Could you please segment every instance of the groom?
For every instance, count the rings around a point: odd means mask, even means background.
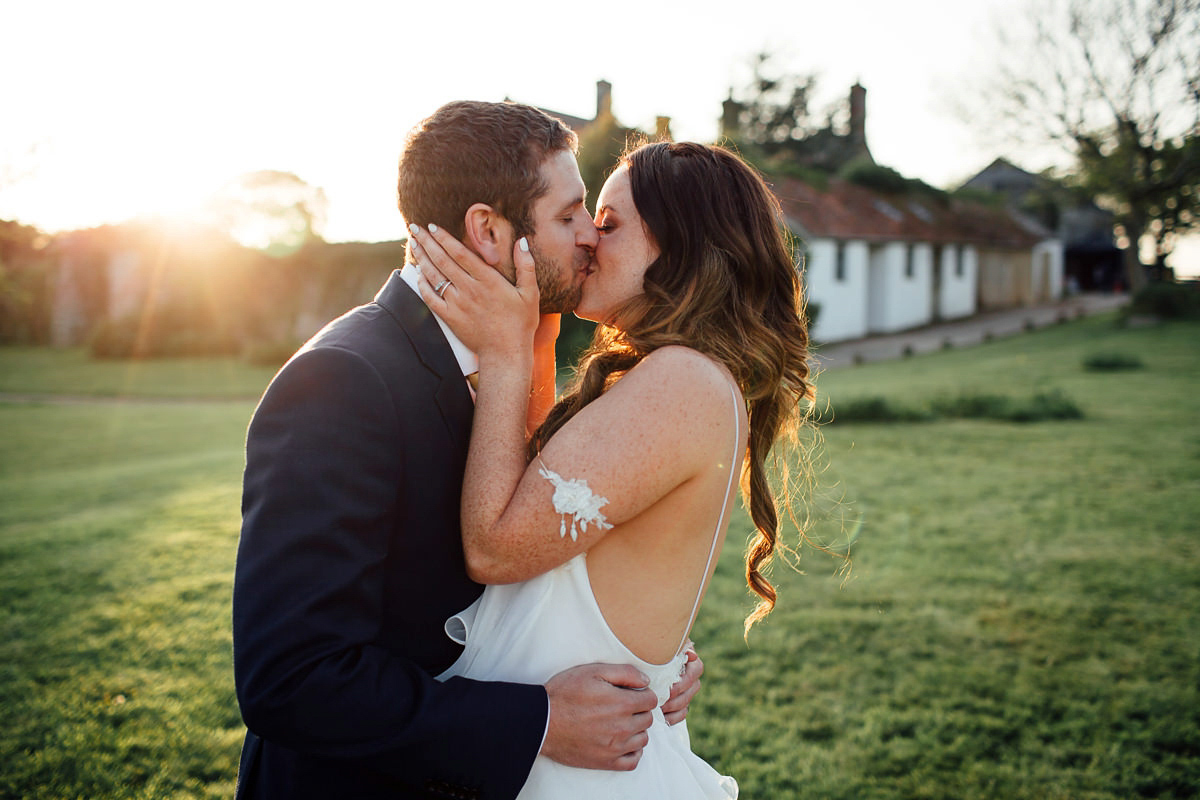
[[[248,729],[239,772],[238,798],[511,798],[519,791],[538,752],[572,766],[630,770],[641,753],[655,700],[640,672],[630,666],[586,665],[558,674],[544,686],[433,678],[452,664],[461,650],[444,633],[443,620],[472,603],[483,589],[466,577],[459,532],[459,499],[474,406],[467,379],[473,357],[428,310],[415,290],[415,269],[410,266],[393,274],[373,301],[334,321],[307,343],[275,377],[258,406],[247,435],[242,531],[234,587],[234,661],[238,698]],[[564,153],[574,154],[576,136],[555,120],[526,105],[452,102],[410,132],[400,166],[400,209],[408,222],[441,224],[498,267],[510,266],[512,240],[527,234],[536,258],[544,311],[569,311],[578,300],[597,235],[583,204],[585,191],[576,166],[564,171]],[[682,719],[703,667],[693,663],[668,707],[668,719]]]

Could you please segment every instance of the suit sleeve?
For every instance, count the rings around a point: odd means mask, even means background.
[[[510,797],[520,790],[544,735],[548,701],[542,686],[471,681],[459,677],[440,683],[411,661],[375,644],[388,575],[384,575],[400,484],[404,479],[398,418],[385,382],[364,358],[347,350],[325,347],[306,351],[287,365],[271,384],[253,418],[247,437],[242,530],[234,588],[234,661],[238,698],[247,726],[259,736],[302,753],[357,762],[362,766],[409,779],[419,776],[485,787],[487,797]]]

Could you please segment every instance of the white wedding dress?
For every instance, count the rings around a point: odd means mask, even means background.
[[[651,664],[635,656],[615,635],[604,618],[590,585],[585,552],[562,565],[531,580],[516,584],[488,586],[475,604],[446,621],[447,635],[465,646],[463,654],[439,679],[461,676],[477,679],[541,684],[565,669],[592,662],[632,664],[646,674],[661,706],[685,664],[686,654],[680,653],[667,664]],[[731,800],[739,795],[735,779],[720,774],[691,751],[686,722],[668,726],[659,707],[655,709],[644,754],[635,770],[622,772],[571,768],[539,755],[517,800]],[[731,462],[730,482],[710,549],[709,562],[711,566],[737,468],[741,437],[737,424],[735,456]],[[692,613],[693,622],[700,600],[699,592]],[[734,390],[736,420],[738,396]]]

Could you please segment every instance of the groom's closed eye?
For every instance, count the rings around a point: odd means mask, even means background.
[[[563,210],[562,214],[559,218],[563,223],[569,224],[574,222],[580,210],[584,208],[583,200],[579,200],[574,203]]]

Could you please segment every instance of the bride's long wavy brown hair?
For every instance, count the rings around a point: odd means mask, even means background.
[[[579,365],[574,383],[530,440],[530,458],[568,420],[656,348],[681,344],[706,354],[724,364],[734,376],[748,406],[750,432],[740,486],[756,530],[746,552],[746,580],[760,601],[745,621],[746,632],[774,608],[777,592],[763,573],[776,552],[780,517],[765,465],[777,438],[795,433],[813,398],[808,362],[808,338],[801,283],[777,200],[758,173],[733,153],[720,147],[685,142],[644,144],[625,154],[617,166],[628,166],[634,204],[661,254],[645,273],[644,292],[613,315],[623,321],[620,328],[601,324]],[[786,496],[788,481],[785,476],[781,489]]]

